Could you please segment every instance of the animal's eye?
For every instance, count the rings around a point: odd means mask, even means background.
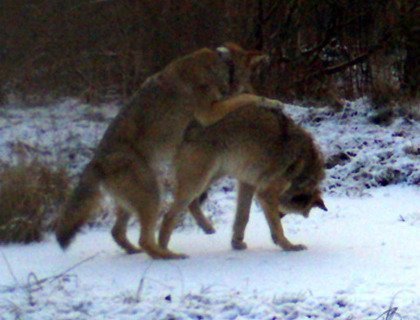
[[[305,205],[309,203],[311,196],[307,194],[299,194],[295,196],[294,195],[291,199],[291,202],[298,204]]]

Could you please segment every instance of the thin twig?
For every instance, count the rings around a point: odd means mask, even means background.
[[[153,264],[153,260],[152,260],[143,272],[140,280],[138,288],[136,292],[135,300],[137,303],[140,302],[142,292],[143,292],[144,283],[145,277],[148,271],[151,267]]]
[[[14,281],[17,287],[19,284],[18,280],[13,271],[9,262],[6,257],[4,253],[2,251],[2,255],[3,259],[4,260],[8,270],[10,274],[14,280]]]
[[[15,280],[16,284],[16,288],[28,289],[32,289],[33,286],[38,286],[38,287],[42,284],[46,282],[52,283],[57,280],[61,278],[68,273],[83,264],[95,258],[98,254],[98,253],[85,259],[79,262],[60,273],[53,276],[37,279],[37,278],[34,272],[30,272],[28,275],[28,283],[24,285],[19,285],[17,278],[16,278],[11,270],[10,266],[4,256],[3,254],[3,257],[5,260],[12,275]],[[10,286],[6,287],[9,288],[13,288]],[[33,280],[35,281],[30,281]]]
[[[99,253],[96,254],[91,256],[79,262],[62,272],[56,275],[51,277],[47,277],[43,279],[39,280],[41,284],[42,283],[49,280],[50,280],[49,283],[51,283],[61,278],[66,274],[75,269],[81,265],[95,258]]]

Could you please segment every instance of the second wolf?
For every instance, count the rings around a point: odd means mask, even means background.
[[[177,186],[174,195],[174,203],[164,218],[159,237],[159,244],[166,249],[172,232],[178,222],[182,212],[189,209],[202,228],[207,229],[211,228],[211,223],[201,212],[198,198],[207,190],[212,182],[221,177],[227,175],[234,177],[240,182],[237,211],[233,229],[232,246],[236,249],[245,249],[246,245],[243,240],[252,198],[255,192],[262,207],[270,228],[271,235],[274,242],[285,250],[303,250],[305,246],[292,244],[284,235],[280,217],[287,213],[297,213],[307,217],[312,207],[318,207],[327,210],[321,197],[320,184],[324,177],[324,160],[310,134],[296,124],[280,110],[261,108],[259,100],[249,99],[248,105],[236,110],[217,123],[205,128],[197,125],[188,129],[175,160]],[[233,97],[225,102],[232,104],[242,103],[238,97]]]

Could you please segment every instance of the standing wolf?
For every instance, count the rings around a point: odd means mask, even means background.
[[[117,211],[117,222],[112,232],[115,241],[129,253],[141,251],[128,242],[125,233],[125,228],[130,212],[136,214],[141,227],[140,245],[152,258],[180,258],[184,257],[157,246],[154,233],[159,211],[160,195],[157,179],[157,167],[162,161],[171,159],[182,139],[185,129],[194,120],[205,126],[215,123],[229,113],[240,106],[240,104],[224,104],[223,100],[238,93],[251,91],[249,80],[252,70],[265,56],[257,51],[246,51],[234,44],[230,43],[216,50],[204,48],[174,61],[161,71],[146,80],[132,101],[122,109],[106,131],[92,159],[83,172],[79,182],[58,220],[56,231],[56,237],[62,248],[66,248],[76,233],[90,216],[101,196],[100,187],[104,188],[116,200],[119,207]]]
[[[324,177],[324,161],[311,136],[306,131],[296,124],[281,111],[260,107],[261,102],[256,96],[244,95],[231,98],[224,103],[231,104],[234,111],[218,122],[208,127],[192,126],[186,130],[184,140],[178,151],[174,163],[176,170],[176,187],[173,204],[164,218],[159,237],[159,243],[163,248],[167,248],[171,234],[182,212],[189,209],[203,230],[212,230],[211,222],[201,212],[198,198],[214,180],[229,174],[240,182],[239,189],[237,211],[233,229],[232,245],[234,249],[245,249],[244,233],[248,218],[252,198],[255,191],[268,222],[273,241],[285,250],[303,250],[305,246],[292,244],[284,235],[280,217],[287,213],[297,213],[307,217],[314,206],[327,211],[321,197],[320,184]],[[244,98],[249,102],[244,104]],[[233,107],[241,105],[240,109]]]

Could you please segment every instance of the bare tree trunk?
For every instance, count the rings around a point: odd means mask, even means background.
[[[263,0],[257,0],[257,12],[255,26],[255,38],[256,42],[255,49],[260,50],[264,49],[264,11]]]
[[[419,74],[420,72],[418,62],[418,58],[420,54],[418,46],[415,43],[409,44],[410,39],[407,40],[408,43],[406,47],[406,56],[404,66],[404,70],[403,87],[411,97],[415,97],[418,93],[418,84],[420,80]]]

